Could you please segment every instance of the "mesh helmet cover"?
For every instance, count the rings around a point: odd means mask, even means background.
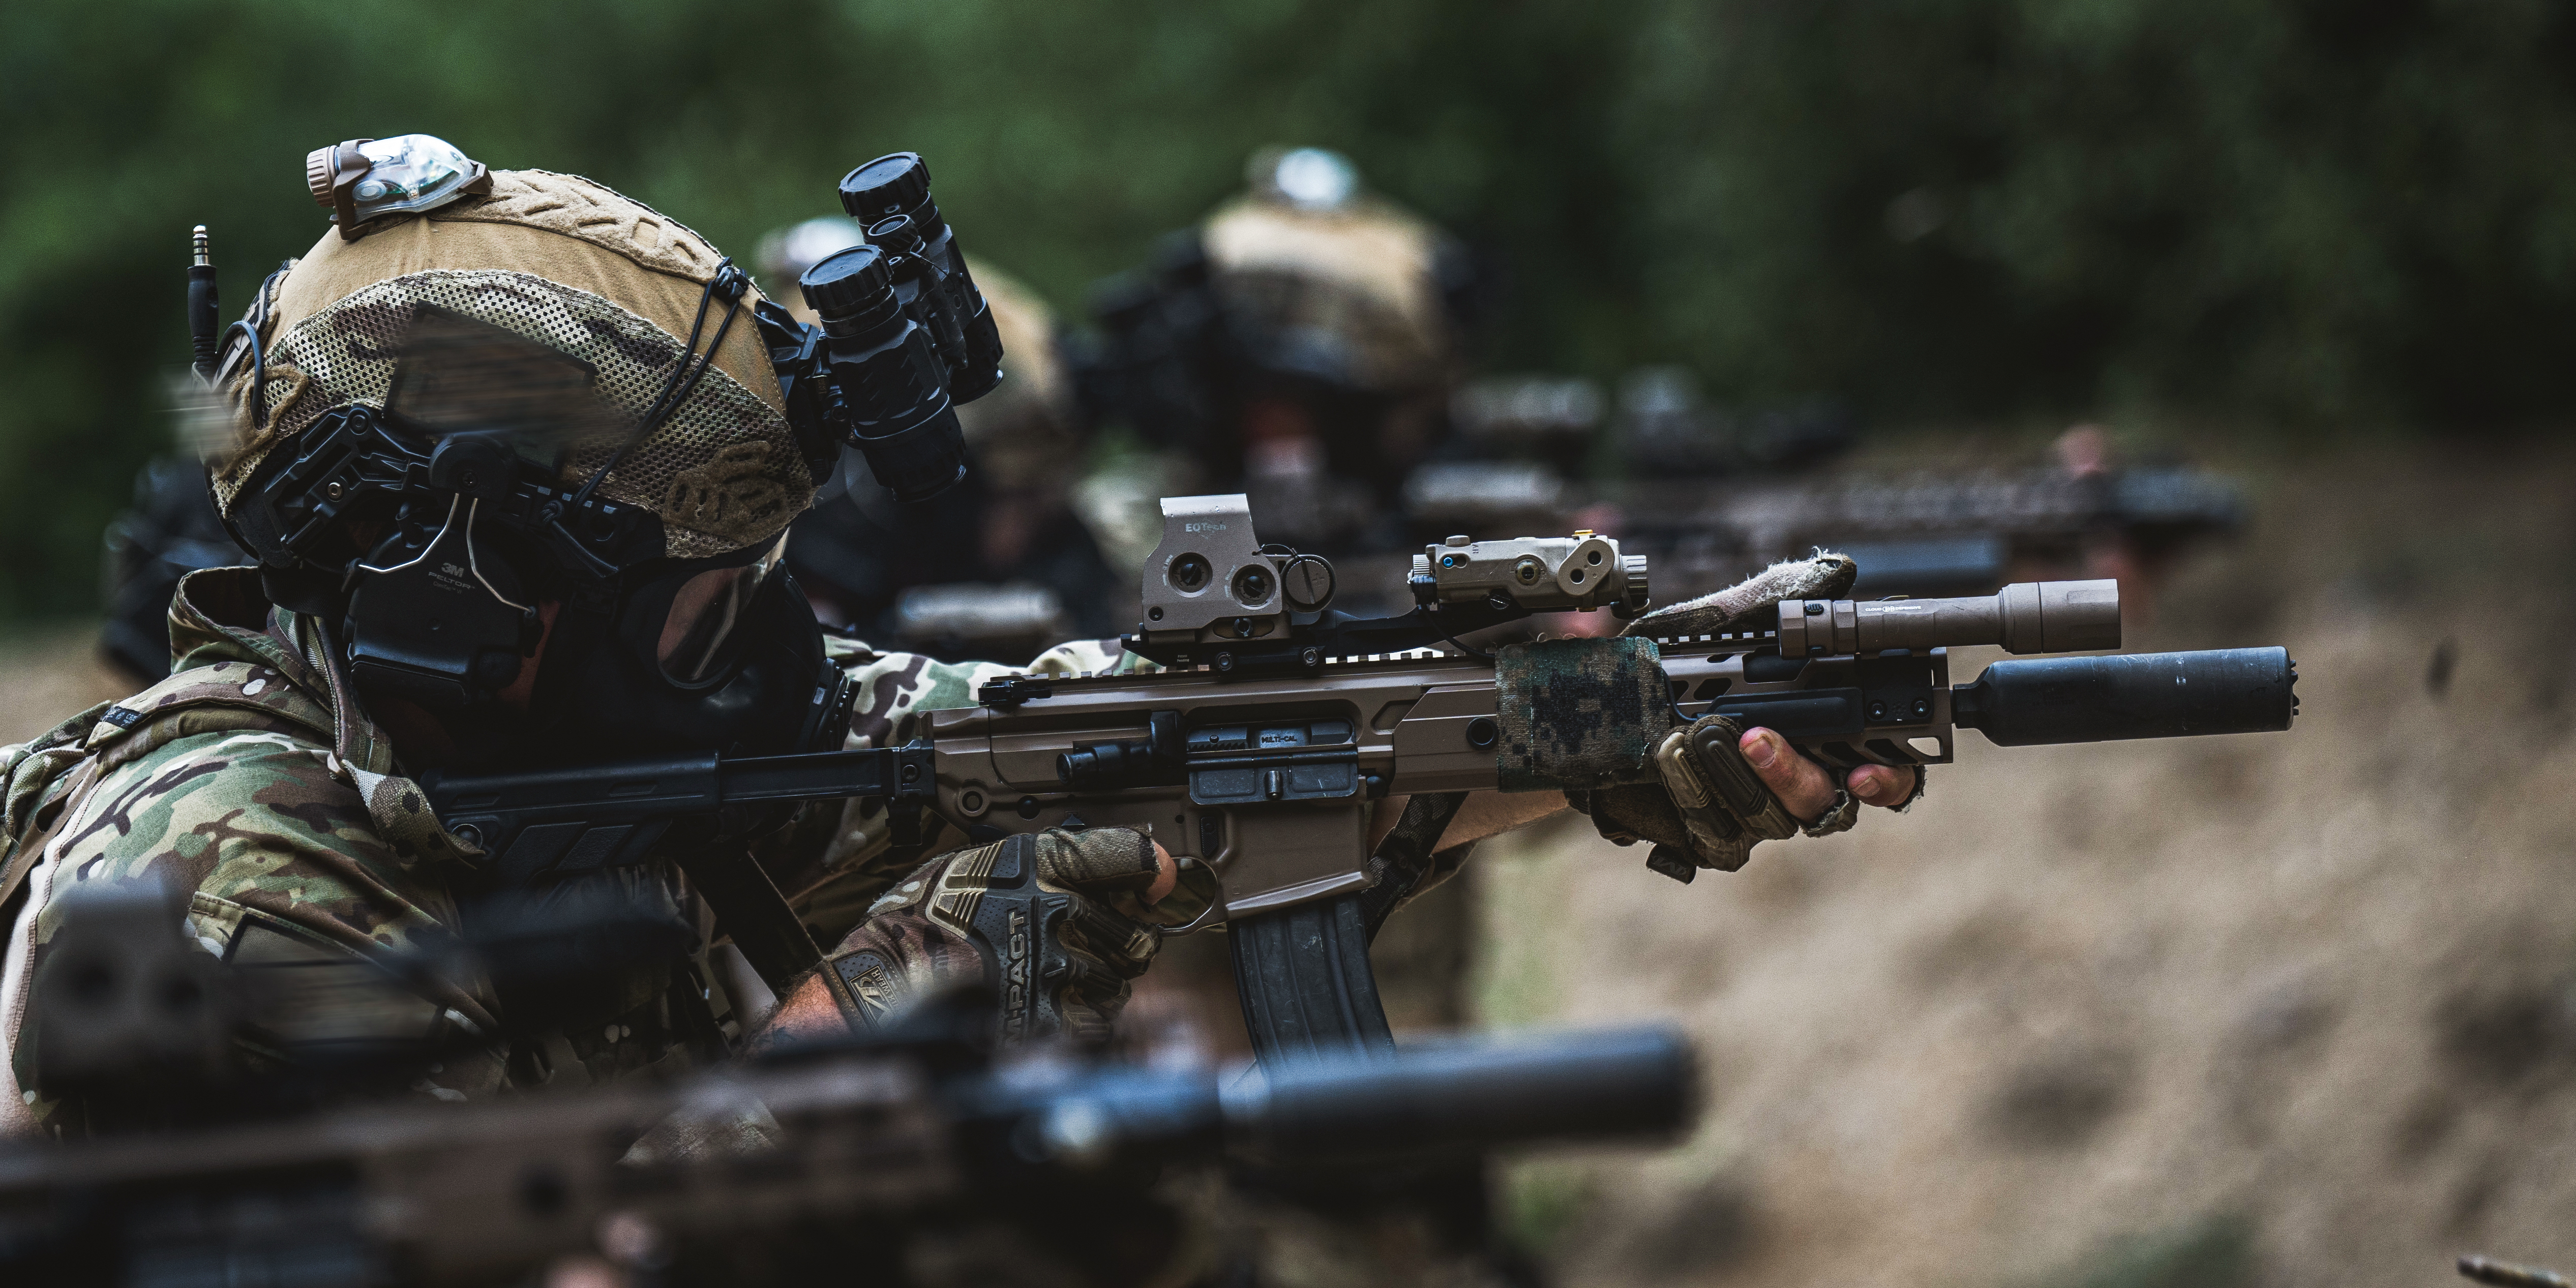
[[[596,371],[595,390],[614,415],[637,421],[681,362],[690,320],[720,258],[702,238],[644,206],[586,180],[525,170],[496,173],[493,193],[427,214],[377,221],[352,243],[328,233],[278,284],[263,332],[267,381],[257,395],[267,412],[265,428],[252,426],[250,364],[234,353],[224,374],[233,435],[212,463],[217,501],[227,512],[261,460],[335,408],[359,402],[381,407],[415,306],[429,304],[500,327],[579,357]],[[774,373],[749,318],[741,316],[692,396],[603,480],[600,496],[650,510],[664,521],[666,555],[688,559],[735,550],[771,539],[811,502],[814,488],[783,413]],[[608,458],[612,444],[576,447],[560,477],[567,485],[585,479]],[[711,338],[723,305],[710,307],[706,334]]]

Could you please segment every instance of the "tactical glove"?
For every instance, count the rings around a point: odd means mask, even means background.
[[[1650,842],[1649,868],[1688,883],[1699,869],[1739,870],[1755,844],[1799,834],[1822,836],[1849,829],[1856,820],[1859,804],[1847,789],[1839,789],[1832,805],[1817,819],[1803,823],[1793,817],[1745,760],[1738,744],[1746,728],[1728,717],[1702,716],[1666,736],[1654,755],[1661,782],[1567,794],[1574,807],[1590,816],[1600,834],[1620,844]],[[1842,598],[1856,581],[1857,565],[1849,556],[1821,551],[1809,560],[1782,562],[1726,590],[1642,615],[1628,625],[1623,635],[1687,637],[1759,626],[1775,614],[1782,599]]]
[[[1123,827],[1023,834],[933,860],[908,875],[870,908],[868,918],[825,960],[823,979],[854,1028],[878,1027],[920,997],[962,986],[986,985],[999,1001],[1004,1042],[1065,1036],[1086,1042],[1103,1041],[1129,994],[1129,981],[1147,968],[1162,938],[1141,898],[1158,874],[1153,842]]]
[[[1855,823],[1860,802],[1844,789],[1825,813],[1812,822],[1798,822],[1746,762],[1738,745],[1745,728],[1726,716],[1704,716],[1666,736],[1655,756],[1662,783],[1616,787],[1568,795],[1574,807],[1590,816],[1601,835],[1623,845],[1645,840],[1653,845],[1646,863],[1654,870],[1687,884],[1701,867],[1734,872],[1742,866],[1756,843],[1798,835],[1823,836],[1846,830]]]

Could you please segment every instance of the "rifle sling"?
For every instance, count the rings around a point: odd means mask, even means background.
[[[822,954],[808,929],[794,913],[770,877],[748,853],[696,850],[693,857],[682,857],[679,863],[692,885],[715,912],[719,922],[757,974],[783,1000],[792,982],[821,962]]]
[[[1368,939],[1372,942],[1388,917],[1419,885],[1432,868],[1439,841],[1466,799],[1465,792],[1417,794],[1409,799],[1400,818],[1373,853],[1369,866],[1377,881],[1357,896]]]

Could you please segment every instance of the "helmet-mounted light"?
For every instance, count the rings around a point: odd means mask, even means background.
[[[1308,211],[1328,212],[1346,209],[1357,196],[1360,185],[1357,170],[1348,158],[1335,151],[1314,146],[1265,151],[1256,154],[1249,166],[1251,186],[1257,195]]]
[[[356,227],[384,215],[425,211],[449,204],[467,195],[489,192],[492,183],[488,169],[442,139],[420,133],[385,139],[355,139],[309,152],[305,165],[308,186],[317,204],[330,209],[343,240],[354,238]]]

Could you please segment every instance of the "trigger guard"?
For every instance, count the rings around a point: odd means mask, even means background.
[[[1167,936],[1190,934],[1209,928],[1226,920],[1224,901],[1220,898],[1210,902],[1209,906],[1189,922],[1178,926],[1164,927],[1162,933]]]
[[[1194,863],[1205,872],[1207,879],[1214,887],[1214,893],[1203,910],[1189,921],[1176,925],[1165,925],[1155,921],[1164,936],[1182,935],[1200,932],[1217,926],[1228,920],[1222,873],[1205,859],[1186,856],[1175,856],[1175,862],[1185,860]],[[1176,884],[1175,894],[1180,890]]]

